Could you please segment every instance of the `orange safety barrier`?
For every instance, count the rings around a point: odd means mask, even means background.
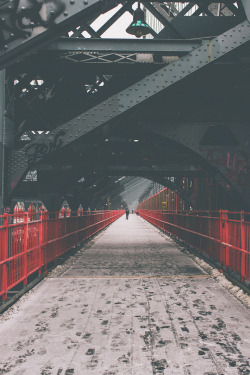
[[[59,213],[49,213],[45,211],[37,213],[31,211],[12,214],[5,214],[0,217],[0,295],[4,301],[7,297],[7,292],[12,288],[21,282],[27,285],[27,277],[37,271],[41,273],[43,267],[46,268],[48,263],[55,261],[61,255],[82,241],[88,238],[102,229],[120,217],[124,214],[124,210],[101,211],[85,212],[81,210],[75,213],[68,210],[64,216]]]
[[[151,223],[183,241],[188,245],[206,254],[212,259],[218,262],[221,269],[231,270],[240,276],[241,282],[250,281],[250,213],[240,212],[231,212],[223,210],[214,212],[194,211],[169,211],[138,209],[137,213]]]

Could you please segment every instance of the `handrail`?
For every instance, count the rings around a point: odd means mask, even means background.
[[[198,211],[194,214],[188,215],[183,211],[175,212],[155,210],[138,209],[137,213],[151,223],[169,233],[180,239],[192,247],[204,253],[214,260],[219,262],[221,269],[225,269],[230,270],[239,275],[242,283],[246,280],[250,281],[250,221],[245,221],[245,216],[250,214],[243,212],[230,212],[225,210],[217,211],[217,217],[208,216],[203,216],[203,211]],[[229,215],[236,215],[241,219],[230,219]]]
[[[7,297],[8,291],[20,282],[27,284],[28,277],[37,271],[41,273],[42,269],[46,269],[48,264],[82,241],[88,238],[102,229],[117,219],[124,214],[124,210],[107,210],[105,211],[97,211],[57,212],[51,213],[44,211],[38,213],[34,212],[21,212],[13,214],[5,214],[0,216],[0,295],[4,301]]]

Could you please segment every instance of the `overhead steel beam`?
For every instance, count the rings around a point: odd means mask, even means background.
[[[242,4],[246,14],[248,20],[250,23],[250,1],[248,0],[241,0]]]
[[[36,49],[40,48],[71,29],[85,24],[89,28],[88,21],[114,8],[119,4],[123,4],[123,0],[88,0],[78,1],[72,0],[67,2],[63,0],[53,1],[48,2],[44,0],[39,1],[19,0],[13,2],[13,0],[6,0],[0,4],[0,46],[1,50],[0,59],[0,70],[8,65],[13,63],[18,59]],[[204,0],[189,1],[194,4],[203,5]],[[233,4],[234,0],[224,0],[223,4]],[[149,8],[152,1],[145,0],[143,1]],[[135,0],[131,0],[128,3],[134,4]],[[171,23],[167,23],[169,27],[174,27]],[[162,16],[157,11],[157,17]],[[178,1],[184,3],[187,1]],[[215,3],[221,1],[212,1]],[[159,3],[164,1],[156,1]],[[93,28],[91,32],[94,32]]]
[[[72,145],[82,137],[98,128],[114,120],[119,124],[119,118],[140,104],[152,98],[156,95],[163,92],[176,83],[223,57],[237,48],[250,40],[250,26],[248,20],[231,29],[210,41],[204,43],[185,56],[141,80],[128,88],[113,96],[86,112],[52,131],[47,135],[43,134],[34,142],[32,142],[21,150],[12,153],[8,160],[8,190],[11,193],[27,170],[34,164],[67,146]]]
[[[101,14],[117,6],[121,2],[116,0],[89,0],[77,1],[73,0],[67,2],[59,0],[46,3],[45,1],[38,2],[34,1],[24,0],[14,5],[12,0],[9,0],[0,5],[1,27],[0,38],[3,39],[5,44],[0,47],[2,50],[0,56],[0,69],[14,62],[18,59],[34,50],[39,48],[55,39],[62,34],[74,26],[78,26],[84,23],[95,12]]]
[[[64,51],[68,53],[73,52],[104,52],[137,53],[157,53],[166,56],[180,56],[188,53],[202,44],[202,40],[183,40],[179,39],[175,40],[165,39],[144,39],[140,40],[136,39],[97,39],[91,38],[87,39],[75,38],[61,38],[44,48],[47,51]]]
[[[225,131],[231,132],[233,134],[237,135],[237,142],[233,145],[225,145],[214,143],[204,144],[202,140],[204,136],[214,125],[210,123],[205,124],[199,123],[186,123],[170,124],[166,125],[165,121],[156,122],[145,122],[141,123],[137,128],[141,132],[150,132],[152,137],[157,136],[163,140],[164,138],[169,142],[170,139],[178,144],[188,148],[191,152],[196,154],[197,162],[209,176],[211,176],[237,201],[239,206],[246,209],[250,209],[250,149],[249,145],[250,135],[248,123],[227,123]]]
[[[183,177],[192,176],[198,176],[202,173],[200,169],[197,169],[193,167],[189,167],[185,166],[186,167],[178,166],[173,167],[163,166],[154,166],[150,167],[144,166],[133,166],[133,167],[125,165],[111,165],[111,166],[95,168],[96,172],[100,174],[116,176],[120,175],[145,177],[150,176],[159,176],[170,177],[179,176]]]

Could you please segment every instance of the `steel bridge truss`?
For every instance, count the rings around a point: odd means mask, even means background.
[[[205,175],[213,176],[231,195],[237,197],[237,204],[245,208],[250,206],[250,150],[249,113],[246,103],[250,93],[246,83],[249,76],[250,9],[248,0],[154,2],[142,1],[145,11],[161,24],[161,28],[152,32],[153,39],[105,39],[105,32],[121,19],[126,12],[133,14],[135,1],[94,0],[46,1],[11,0],[0,3],[0,68],[6,69],[5,88],[5,110],[1,123],[5,139],[0,139],[1,149],[5,157],[5,178],[2,173],[2,194],[8,203],[13,196],[35,194],[40,197],[45,190],[53,195],[59,190],[61,195],[75,195],[78,203],[87,190],[96,181],[104,184],[103,176],[140,176],[153,179],[165,186],[171,186],[169,178],[195,177]],[[97,29],[93,22],[106,13],[106,21]],[[192,192],[183,192],[179,186],[178,191],[192,205]],[[29,179],[30,171],[36,171],[36,181]],[[80,188],[79,181],[84,175],[85,179]]]

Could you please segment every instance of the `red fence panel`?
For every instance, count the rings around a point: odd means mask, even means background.
[[[234,272],[241,276],[241,281],[250,280],[250,214],[242,212],[233,212],[223,211],[213,212],[191,211],[178,211],[178,212],[137,209],[138,214],[153,224],[180,239],[192,247],[207,254],[210,258],[215,260],[220,263],[221,268],[225,268]],[[247,214],[249,221],[244,221]]]
[[[124,210],[84,212],[82,211],[74,213],[69,211],[64,215],[57,213],[49,213],[43,211],[39,213],[29,212],[18,212],[13,215],[6,214],[0,217],[0,295],[3,299],[7,299],[7,292],[16,285],[22,282],[26,285],[28,276],[37,271],[41,272],[42,267],[46,267],[48,263],[55,261],[61,255],[82,241],[93,235],[124,214]]]

